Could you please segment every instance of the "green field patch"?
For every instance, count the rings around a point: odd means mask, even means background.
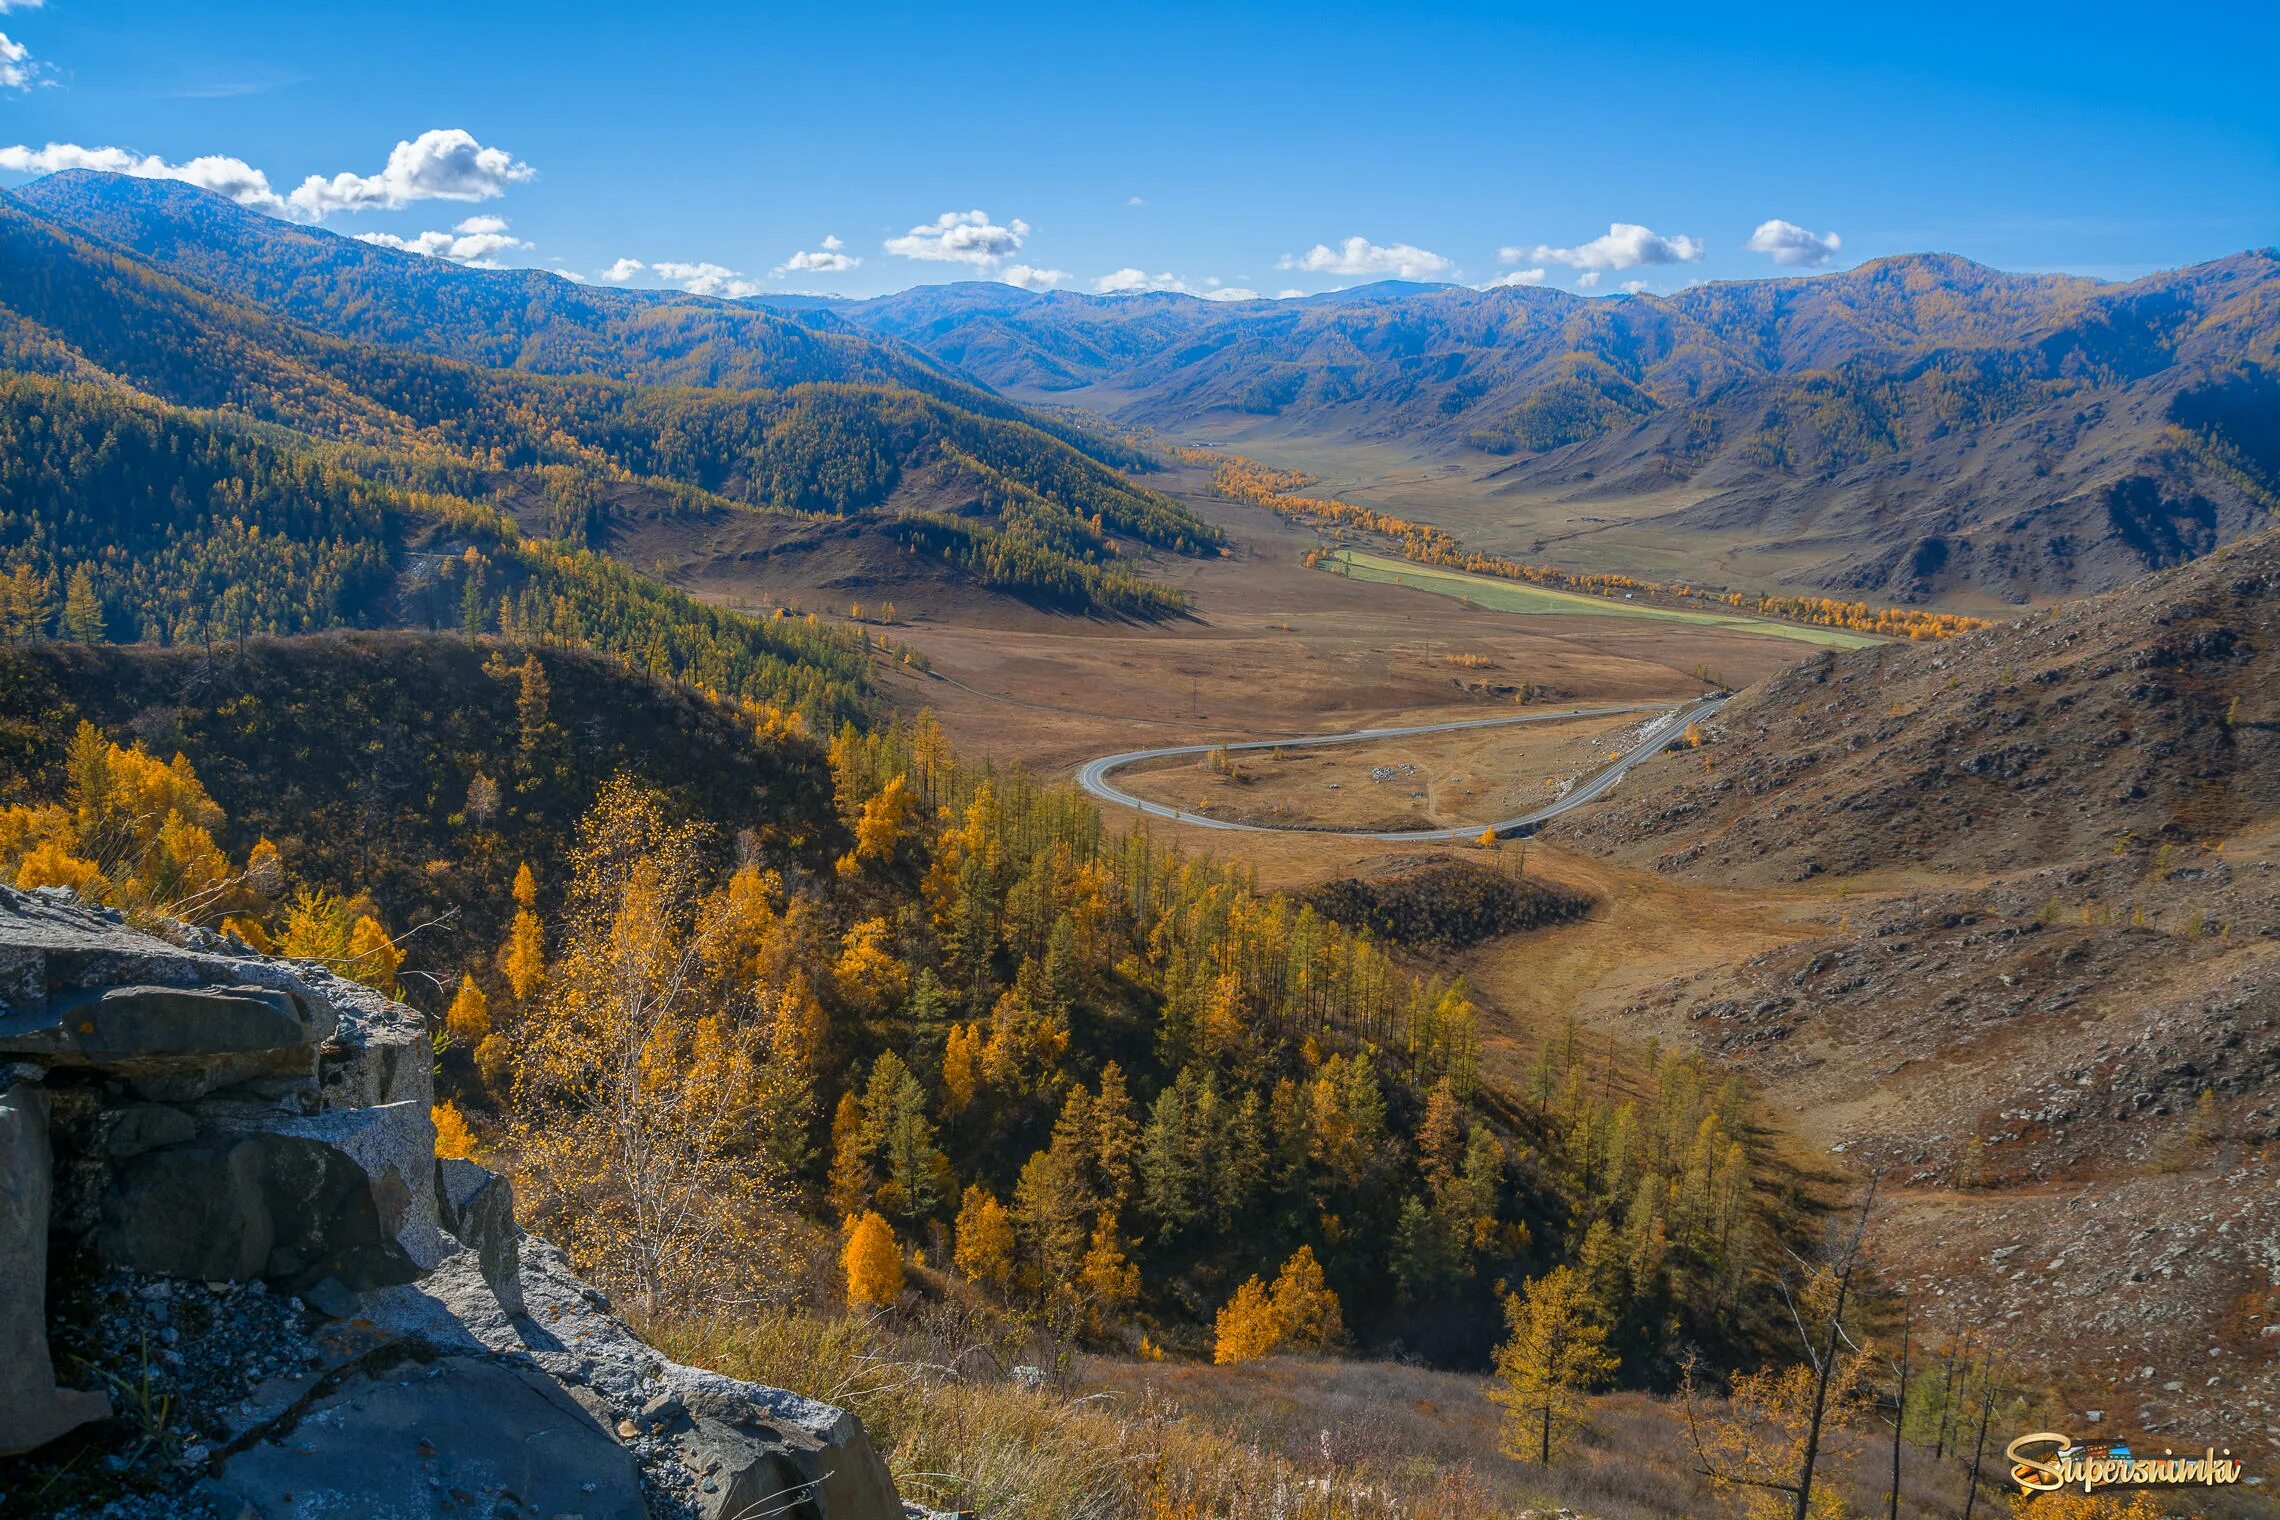
[[[1670,621],[1735,630],[1836,648],[1859,648],[1882,642],[1873,636],[1832,628],[1784,621],[1735,612],[1700,612],[1567,591],[1418,564],[1353,550],[1339,550],[1331,557],[1342,566],[1338,572],[1357,579],[1403,586],[1461,600],[1493,610],[1530,615],[1587,615]]]

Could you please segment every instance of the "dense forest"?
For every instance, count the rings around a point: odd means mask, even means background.
[[[736,1099],[730,1122],[691,1127],[698,1089],[659,1085],[645,1143],[683,1151],[681,1180],[861,1224],[1078,1339],[1256,1355],[1286,1343],[1403,1344],[1471,1363],[1496,1339],[1497,1286],[1569,1262],[1590,1282],[1632,1379],[1667,1383],[1679,1344],[1740,1347],[1764,1326],[1753,1264],[1789,1223],[1765,1193],[1745,1096],[1680,1058],[1621,1068],[1572,1033],[1547,1047],[1522,1092],[1483,1082],[1473,1001],[1385,942],[1135,830],[1116,831],[1069,789],[959,761],[929,719],[845,727],[830,741],[596,655],[478,638],[381,633],[166,651],[27,644],[0,659],[0,765],[20,805],[0,816],[0,873],[26,886],[59,880],[139,911],[174,910],[374,979],[437,1014],[452,1133],[527,1161],[530,1203],[614,1286],[669,1301],[699,1290],[683,1239],[641,1238],[549,1136],[575,1136],[588,1165],[626,1137],[582,1128],[608,1064],[567,1058],[610,1033],[609,978],[581,964],[684,966],[683,992],[645,1005],[643,1038],[695,1040],[686,1077]]]

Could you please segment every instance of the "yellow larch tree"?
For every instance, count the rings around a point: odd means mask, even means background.
[[[1116,1213],[1106,1209],[1097,1216],[1088,1248],[1078,1267],[1077,1283],[1093,1333],[1104,1333],[1108,1322],[1137,1302],[1142,1287],[1138,1267],[1128,1260]]]
[[[1213,1361],[1225,1366],[1270,1355],[1282,1342],[1281,1326],[1264,1283],[1255,1275],[1248,1279],[1219,1311],[1215,1319]]]
[[[1015,1238],[1010,1214],[986,1187],[975,1183],[966,1188],[954,1228],[953,1264],[961,1275],[973,1282],[1002,1292],[1011,1285],[1015,1268]]]
[[[1272,1307],[1284,1340],[1318,1351],[1328,1351],[1345,1338],[1341,1302],[1327,1284],[1322,1269],[1310,1246],[1302,1245],[1283,1265],[1271,1292]]]
[[[347,962],[341,969],[344,974],[390,997],[398,997],[401,990],[397,975],[405,956],[376,917],[364,913],[356,918],[349,933]]]
[[[845,1238],[841,1257],[849,1306],[855,1310],[892,1307],[900,1298],[904,1284],[904,1269],[900,1250],[888,1221],[875,1211],[849,1216],[843,1226]]]
[[[479,1046],[491,1032],[488,999],[470,975],[464,974],[446,1014],[445,1027],[452,1039],[472,1050]]]
[[[1604,1350],[1607,1328],[1588,1286],[1574,1269],[1562,1265],[1525,1284],[1520,1295],[1506,1295],[1504,1309],[1511,1335],[1496,1353],[1496,1375],[1489,1396],[1506,1411],[1501,1446],[1507,1455],[1548,1465],[1580,1419],[1587,1394],[1615,1370],[1616,1360]]]
[[[476,1139],[462,1112],[455,1103],[447,1099],[431,1107],[431,1117],[436,1133],[435,1153],[440,1159],[473,1159],[476,1154]]]

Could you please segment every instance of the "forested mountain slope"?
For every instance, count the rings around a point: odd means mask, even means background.
[[[1667,297],[1586,298],[1540,288],[1377,286],[1299,301],[1217,303],[1168,293],[1106,298],[956,285],[833,307],[834,316],[913,343],[1015,394],[1053,394],[1140,424],[1237,438],[1255,428],[1285,439],[1383,442],[1433,457],[1468,461],[1494,491],[1586,503],[1677,491],[1689,502],[1655,524],[1673,536],[1780,546],[1782,579],[1851,593],[1918,601],[1967,589],[2008,599],[2106,589],[2254,530],[2280,502],[2280,460],[2271,443],[2280,414],[2280,259],[2267,249],[2115,286],[2069,277],[2007,274],[1944,255],[1902,256],[1826,277],[1704,285]]]
[[[369,895],[398,929],[427,925],[405,943],[415,966],[449,965],[480,958],[505,932],[517,862],[559,856],[576,820],[608,779],[625,775],[659,791],[677,812],[714,821],[731,845],[740,831],[787,862],[822,869],[843,841],[821,743],[779,727],[763,730],[736,708],[586,649],[563,646],[508,653],[463,637],[393,632],[353,632],[205,647],[22,645],[0,649],[0,790],[17,799],[61,796],[68,786],[71,737],[82,720],[164,758],[183,753],[226,820],[216,842],[234,859],[270,839],[302,886]]]
[[[348,634],[196,649],[31,647],[0,651],[0,784],[0,874],[31,888],[68,876],[147,912],[139,884],[167,875],[180,910],[378,981],[443,1017],[442,1085],[463,1112],[529,1157],[546,1139],[503,1128],[545,1102],[547,1050],[597,1014],[595,954],[638,967],[689,935],[688,988],[663,987],[641,1017],[712,1020],[707,1061],[641,1074],[642,1089],[731,1080],[748,1116],[721,1145],[719,1181],[897,1231],[981,1293],[1093,1344],[1132,1346],[1141,1331],[1234,1360],[1288,1343],[1322,1349],[1395,1337],[1474,1366],[1497,1332],[1496,1282],[1591,1252],[1631,1381],[1665,1384],[1682,1340],[1746,1360],[1772,1323],[1752,1265],[1801,1222],[1755,1144],[1747,1094],[1686,1060],[1659,1061],[1611,1090],[1577,1041],[1544,1053],[1527,1093],[1485,1087],[1470,995],[1232,869],[1107,823],[1070,789],[960,763],[929,720],[819,739],[581,651],[439,636]],[[638,1271],[548,1189],[541,1159],[530,1208],[609,1271]],[[143,787],[166,792],[165,830],[136,811]],[[364,925],[328,951],[325,923]],[[154,836],[112,858],[109,835]]]
[[[142,394],[203,414],[195,426],[238,432],[255,422],[287,429],[340,466],[408,488],[499,502],[538,532],[606,549],[614,521],[762,512],[782,517],[779,536],[797,537],[804,518],[876,515],[881,543],[949,561],[988,586],[1062,607],[1157,615],[1178,603],[1118,560],[1142,545],[1177,552],[1208,552],[1219,536],[1188,511],[988,397],[989,415],[904,385],[802,383],[783,390],[707,389],[528,373],[340,339],[224,294],[199,288],[0,197],[0,360],[13,369]]]

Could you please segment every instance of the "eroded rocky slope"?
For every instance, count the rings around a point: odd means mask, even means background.
[[[2109,595],[1949,641],[1908,643],[1817,656],[1740,694],[1719,713],[1704,750],[1682,750],[1634,771],[1608,801],[1548,828],[1546,835],[1695,879],[1766,884],[1900,867],[1949,873],[1998,871],[2226,837],[2280,815],[2280,530],[2268,529],[2232,548]]]

